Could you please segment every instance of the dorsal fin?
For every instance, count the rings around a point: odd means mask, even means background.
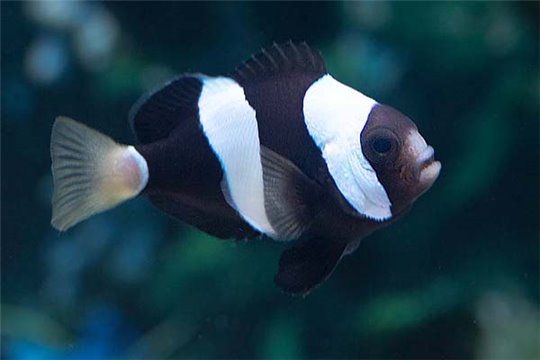
[[[183,119],[189,118],[198,114],[198,100],[201,92],[203,75],[199,74],[184,74],[170,81],[160,88],[142,96],[132,107],[129,114],[129,122],[139,141],[144,144],[156,141],[166,137],[181,123]]]
[[[313,49],[304,42],[298,44],[291,41],[283,44],[278,44],[274,43],[271,47],[264,48],[257,54],[252,56],[235,69],[231,76],[239,82],[264,80],[270,76],[292,74],[301,72],[302,73],[317,74],[322,75],[326,73],[326,69],[324,61],[319,51]]]

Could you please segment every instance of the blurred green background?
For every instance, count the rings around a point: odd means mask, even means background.
[[[539,2],[276,2],[270,3],[106,2],[1,2],[2,235],[1,358],[25,359],[66,358],[539,358],[539,18]],[[127,143],[135,141],[126,123],[129,108],[143,92],[184,71],[224,74],[264,45],[289,40],[305,40],[322,51],[332,75],[381,102],[395,106],[413,119],[444,165],[439,181],[418,201],[408,216],[365,240],[355,254],[346,258],[326,283],[304,299],[284,295],[272,283],[282,245],[276,243],[219,241],[165,216],[141,198],[85,222],[65,233],[58,233],[49,226],[52,185],[48,145],[54,116],[68,115]]]

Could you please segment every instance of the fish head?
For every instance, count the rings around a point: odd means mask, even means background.
[[[416,199],[431,187],[438,177],[441,169],[441,162],[434,160],[434,148],[429,146],[419,132],[413,121],[398,111],[389,106],[376,104],[371,111],[366,124],[361,134],[361,145],[363,153],[376,173],[378,179],[387,193],[392,205],[392,215],[397,214],[408,208]]]

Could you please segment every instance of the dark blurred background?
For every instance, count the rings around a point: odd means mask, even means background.
[[[81,358],[539,358],[539,352],[539,2],[275,2],[271,3],[105,2],[1,2],[2,247],[1,264],[2,357],[16,359]],[[381,102],[390,104],[412,117],[444,166],[439,180],[404,219],[366,239],[354,255],[346,258],[329,281],[305,298],[288,297],[272,285],[281,244],[258,241],[236,243],[214,239],[155,210],[145,199],[138,199],[83,223],[63,234],[49,226],[52,183],[50,171],[49,136],[55,115],[68,115],[127,143],[135,141],[126,123],[129,108],[141,94],[181,72],[194,71],[214,75],[226,73],[262,46],[288,40],[305,40],[322,51],[333,76]]]

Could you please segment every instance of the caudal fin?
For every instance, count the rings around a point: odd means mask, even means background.
[[[52,201],[52,226],[59,230],[64,231],[81,221],[95,214],[109,209],[139,194],[147,184],[148,178],[148,170],[146,161],[133,147],[119,144],[108,137],[80,123],[66,117],[58,117],[53,126],[51,138],[51,152],[54,189]]]

